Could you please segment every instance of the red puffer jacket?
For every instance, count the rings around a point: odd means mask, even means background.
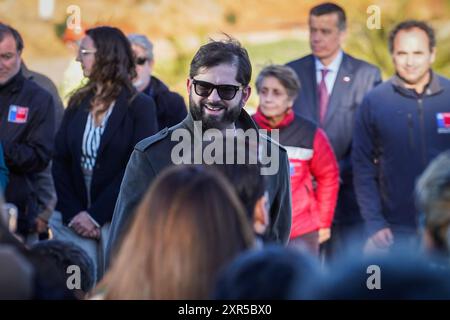
[[[324,131],[308,120],[290,112],[276,128],[271,128],[267,120],[259,110],[252,118],[261,128],[270,130],[279,129],[279,141],[287,150],[290,163],[292,200],[292,219],[291,239],[322,228],[329,228],[332,222],[338,194],[339,184],[339,168],[333,151]]]

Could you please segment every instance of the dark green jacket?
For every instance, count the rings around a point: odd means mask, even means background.
[[[174,147],[179,141],[171,141],[172,133],[177,129],[186,129],[192,135],[194,131],[194,121],[189,113],[186,118],[179,124],[168,129],[164,129],[157,134],[142,141],[136,145],[128,163],[116,205],[111,225],[106,253],[106,263],[108,264],[110,255],[114,254],[120,243],[123,231],[127,229],[134,215],[134,210],[151,183],[162,170],[172,164],[171,154]],[[270,225],[265,236],[264,241],[286,244],[289,238],[291,226],[291,199],[288,156],[285,149],[268,139],[269,148],[275,148],[278,152],[278,161],[279,167],[276,174],[267,176],[267,189],[269,194],[270,210]],[[245,130],[250,129],[258,129],[254,122],[246,112],[242,111],[235,127]],[[259,136],[265,139],[270,138]]]

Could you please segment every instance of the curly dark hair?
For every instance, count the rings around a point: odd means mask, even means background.
[[[122,31],[114,27],[104,26],[87,29],[86,34],[93,39],[96,49],[95,58],[95,62],[87,84],[76,91],[71,97],[69,101],[69,108],[78,105],[90,94],[95,94],[91,101],[91,107],[96,104],[101,103],[105,107],[97,112],[103,113],[118,96],[123,88],[129,91],[131,96],[130,101],[137,95],[137,90],[133,87],[132,80],[136,75],[134,57],[131,46],[127,38]],[[101,92],[97,92],[98,84],[102,88]]]

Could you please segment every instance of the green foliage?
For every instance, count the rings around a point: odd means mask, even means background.
[[[60,39],[62,39],[63,36],[66,28],[66,20],[62,21],[64,22],[59,23],[55,23],[54,25],[54,29],[56,36]]]

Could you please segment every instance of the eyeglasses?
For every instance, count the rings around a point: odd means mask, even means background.
[[[231,100],[235,97],[236,93],[240,90],[241,86],[231,85],[217,85],[204,81],[192,79],[193,81],[194,89],[196,94],[203,97],[209,97],[215,88],[219,96],[223,100]]]
[[[80,54],[85,55],[93,53],[96,53],[96,50],[94,49],[80,49],[79,52]]]
[[[136,57],[135,59],[135,63],[138,65],[144,65],[148,60],[148,58],[146,57]]]

